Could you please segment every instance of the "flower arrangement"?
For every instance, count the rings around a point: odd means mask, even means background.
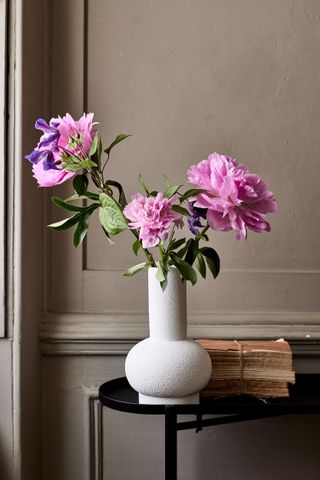
[[[197,281],[197,270],[204,279],[208,268],[214,278],[219,274],[220,262],[217,252],[212,248],[201,244],[209,240],[206,233],[210,228],[216,231],[236,230],[236,239],[246,239],[248,229],[257,232],[271,231],[265,215],[276,211],[276,203],[273,193],[269,191],[265,182],[231,157],[214,153],[188,169],[187,178],[192,187],[184,191],[182,185],[174,185],[165,177],[166,186],[164,192],[149,190],[140,174],[139,178],[142,193],[135,193],[128,203],[121,183],[105,177],[105,170],[113,148],[130,136],[121,134],[104,150],[100,136],[93,121],[93,114],[89,112],[76,121],[68,113],[64,117],[52,118],[48,123],[43,119],[38,119],[34,127],[43,132],[37,146],[26,158],[32,163],[33,174],[40,187],[51,187],[72,179],[74,194],[65,200],[53,196],[52,201],[56,206],[73,213],[69,217],[48,226],[58,231],[75,227],[73,239],[75,247],[82,243],[88,231],[90,218],[95,210],[99,209],[99,221],[109,243],[114,244],[112,238],[128,228],[135,238],[132,247],[135,256],[142,249],[147,260],[128,269],[123,275],[131,276],[150,266],[157,267],[157,277],[162,289],[166,288],[168,271],[175,266],[184,280],[189,281],[194,285]],[[191,234],[190,238],[176,238],[177,230],[183,227],[185,218]],[[89,178],[95,187],[95,192],[89,190]],[[76,200],[87,200],[84,206],[76,204]],[[153,250],[156,246],[158,254]]]

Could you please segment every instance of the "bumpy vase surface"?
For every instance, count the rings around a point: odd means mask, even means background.
[[[179,272],[172,268],[168,275],[168,286],[163,293],[156,276],[157,268],[150,268],[148,272],[149,316],[150,337],[140,342],[131,349],[127,357],[125,366],[127,378],[130,384],[139,394],[139,402],[145,404],[194,404],[199,403],[199,391],[207,385],[211,375],[211,360],[204,348],[186,337],[187,329],[186,298],[186,282],[182,282]]]

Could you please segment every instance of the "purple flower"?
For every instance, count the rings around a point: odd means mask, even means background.
[[[44,170],[55,169],[57,168],[55,164],[56,157],[59,153],[58,144],[60,136],[60,133],[57,127],[59,124],[59,119],[52,118],[49,124],[43,119],[39,118],[35,124],[35,128],[43,131],[43,135],[42,135],[38,144],[31,154],[26,155],[25,158],[33,164],[42,163]]]
[[[54,156],[52,151],[47,149],[36,149],[30,154],[25,156],[25,158],[29,160],[32,164],[38,164],[39,162],[42,163],[45,170],[54,169],[56,169],[55,161]]]
[[[192,165],[187,172],[189,182],[197,187],[207,191],[196,195],[194,205],[195,207],[207,209],[207,221],[212,229],[223,231],[236,230],[238,239],[246,239],[247,229],[257,232],[270,231],[270,225],[265,219],[265,215],[276,211],[277,206],[273,193],[267,189],[267,185],[259,176],[250,173],[244,165],[239,165],[235,159],[214,152],[205,160],[196,165]]]
[[[132,198],[131,202],[125,207],[124,212],[125,216],[130,220],[129,227],[131,229],[139,229],[139,237],[142,241],[143,248],[149,248],[157,245],[168,237],[168,233],[170,229],[174,224],[179,227],[183,227],[182,215],[172,210],[171,205],[178,200],[175,196],[169,199],[164,197],[162,193],[158,193],[156,197],[146,197],[137,192]]]
[[[44,131],[35,149],[29,154],[24,157],[33,164],[33,173],[40,187],[49,187],[60,184],[73,177],[77,173],[64,170],[62,163],[64,153],[77,157],[80,161],[85,158],[89,153],[95,134],[93,123],[93,114],[89,113],[82,116],[79,120],[75,121],[68,113],[64,117],[52,118],[48,124],[45,120],[41,118],[36,121],[35,128]],[[73,144],[70,145],[71,137],[75,137],[79,139],[80,146]]]
[[[35,128],[44,132],[39,141],[38,148],[45,147],[57,147],[59,138],[60,137],[60,133],[57,127],[59,126],[59,119],[52,118],[49,123],[49,126],[45,120],[40,118],[35,122]]]
[[[200,232],[201,231],[197,228],[195,227],[202,227],[202,225],[199,217],[194,215],[192,215],[187,218],[188,224],[190,230],[194,235],[198,235]]]
[[[201,218],[206,218],[206,210],[202,210],[198,208],[195,207],[193,202],[188,202],[188,208],[191,214],[187,219],[189,228],[191,232],[195,235],[199,235],[200,231],[197,227],[201,228],[203,226],[201,222]]]

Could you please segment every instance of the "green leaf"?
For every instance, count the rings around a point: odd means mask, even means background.
[[[170,256],[171,258],[173,263],[179,271],[184,279],[189,281],[194,285],[196,284],[197,280],[197,276],[196,272],[191,265],[190,265],[185,261],[181,259],[178,255],[171,251]]]
[[[75,191],[78,195],[82,195],[87,191],[88,183],[88,179],[86,174],[81,174],[83,175],[76,175],[73,180],[73,187]]]
[[[89,192],[87,190],[87,192],[83,194],[83,196],[92,200],[97,201],[99,200],[99,195],[95,193]]]
[[[150,265],[150,262],[142,262],[144,263],[140,263],[131,267],[122,274],[125,276],[132,276],[141,271],[145,268],[145,267]]]
[[[81,218],[83,214],[90,213],[90,214],[100,205],[98,204],[93,204],[88,207],[83,207],[81,211],[72,217],[67,218],[52,224],[48,225],[48,227],[54,230],[59,231],[65,230],[73,226],[80,221]]]
[[[186,239],[184,237],[183,239],[175,240],[172,241],[167,249],[171,251],[176,249],[180,247],[184,243]]]
[[[149,196],[156,197],[158,193],[157,191],[153,191],[149,193]]]
[[[79,246],[83,241],[87,233],[89,226],[89,220],[91,212],[85,212],[81,217],[79,221],[73,237],[73,242],[75,247]]]
[[[180,187],[181,189],[182,185],[176,186],[177,185],[173,185],[169,187],[168,187],[164,193],[163,196],[167,198],[171,198],[174,194],[176,194]]]
[[[87,159],[81,162],[82,168],[88,169],[89,170],[93,168],[96,168],[98,165],[90,159]]]
[[[206,261],[206,262],[214,278],[216,278],[218,275],[220,271],[220,260],[219,256],[215,250],[213,248],[209,247],[203,247],[199,249],[204,256]]]
[[[156,278],[159,282],[160,283],[165,281],[166,280],[166,276],[164,270],[163,271],[163,266],[160,261],[156,261],[156,266],[158,267],[157,269]]]
[[[68,211],[74,211],[81,212],[88,207],[82,207],[74,205],[71,205],[68,203],[55,196],[51,198],[52,203],[59,207],[64,209]]]
[[[131,136],[132,135],[119,134],[115,139],[110,145],[110,146],[105,149],[104,152],[108,155],[109,155],[111,150],[119,143],[126,139],[127,138]]]
[[[203,278],[206,278],[206,264],[204,260],[203,253],[202,255],[201,251],[198,251],[198,252],[195,259],[193,264],[197,269],[200,273]]]
[[[137,239],[132,245],[132,249],[135,255],[137,256],[139,251],[140,250],[142,246],[140,241]]]
[[[109,233],[105,230],[103,226],[102,225],[102,229],[107,238],[109,244],[113,246],[114,244],[115,246],[115,244],[110,237]]]
[[[141,174],[139,174],[139,181],[141,186],[145,193],[145,194],[149,196],[149,192],[147,187],[146,186]]]
[[[60,231],[65,230],[71,227],[76,224],[79,220],[80,218],[80,214],[77,214],[77,215],[62,220],[48,225],[48,227],[54,230]]]
[[[66,153],[65,150],[62,154],[62,160],[63,168],[66,168],[66,163],[67,165],[72,164],[80,164],[78,163],[82,160],[80,158],[70,153]],[[76,144],[73,148],[77,148]]]
[[[127,202],[123,189],[122,185],[118,182],[113,180],[109,180],[105,182],[105,185],[109,186],[113,186],[118,189],[119,195],[119,202],[122,208],[124,208],[127,203]]]
[[[79,200],[90,199],[96,201],[100,200],[99,199],[99,195],[91,192],[89,192],[88,191],[82,195],[75,194],[67,198],[65,201],[66,202]]]
[[[89,157],[91,157],[95,154],[97,150],[99,145],[100,137],[98,133],[96,133],[96,134],[91,145],[89,153]]]
[[[101,164],[101,160],[102,146],[101,138],[99,136],[99,138],[96,151],[95,152],[92,156],[92,160],[97,166],[99,168]]]
[[[180,201],[181,203],[185,200],[189,198],[198,195],[196,194],[202,193],[206,191],[205,189],[194,189],[196,188],[188,190],[180,197]]]
[[[165,281],[164,279],[161,283],[160,281],[160,284],[162,291],[166,291],[165,290],[168,284],[168,280],[166,276]]]
[[[179,205],[172,205],[171,208],[173,211],[183,214],[181,215],[190,216],[190,212],[185,208]]]
[[[65,170],[73,172],[81,170],[85,167],[81,166],[83,165],[78,163],[79,164],[68,164],[63,167],[64,169]]]
[[[99,219],[101,224],[106,231],[111,235],[116,235],[122,231],[127,229],[127,222],[118,203],[111,197],[104,193],[101,193],[99,197],[101,205],[99,212]]]
[[[163,178],[164,176],[165,181],[166,189],[170,188],[172,185],[172,184],[169,179],[165,174],[162,174]]]
[[[188,248],[188,241],[184,246],[183,248],[176,252],[175,252],[180,258],[184,258],[183,257],[185,254]]]
[[[188,247],[185,258],[185,261],[191,265],[192,265],[197,255],[199,249],[198,246],[198,242],[192,238],[188,240]]]

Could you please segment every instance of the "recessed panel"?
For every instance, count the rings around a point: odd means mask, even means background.
[[[106,170],[107,176],[121,180],[129,196],[138,190],[138,174],[142,173],[151,189],[163,187],[161,174],[166,173],[174,182],[185,183],[187,166],[205,158],[213,151],[233,155],[268,182],[278,201],[279,212],[271,217],[272,233],[260,235],[250,232],[247,243],[236,241],[234,232],[214,234],[214,243],[223,257],[224,268],[319,268],[318,227],[320,218],[318,173],[320,110],[316,98],[320,89],[320,34],[316,20],[320,7],[316,2],[292,2],[288,0],[264,2],[248,0],[237,2],[201,0],[201,9],[197,0],[177,0],[173,2],[152,2],[145,0],[100,1],[89,1],[88,50],[88,108],[95,112],[105,144],[121,131],[134,135],[116,149]],[[122,269],[134,262],[126,235],[117,242],[119,247],[111,249],[107,246],[97,224],[90,230],[87,253],[87,269]]]

